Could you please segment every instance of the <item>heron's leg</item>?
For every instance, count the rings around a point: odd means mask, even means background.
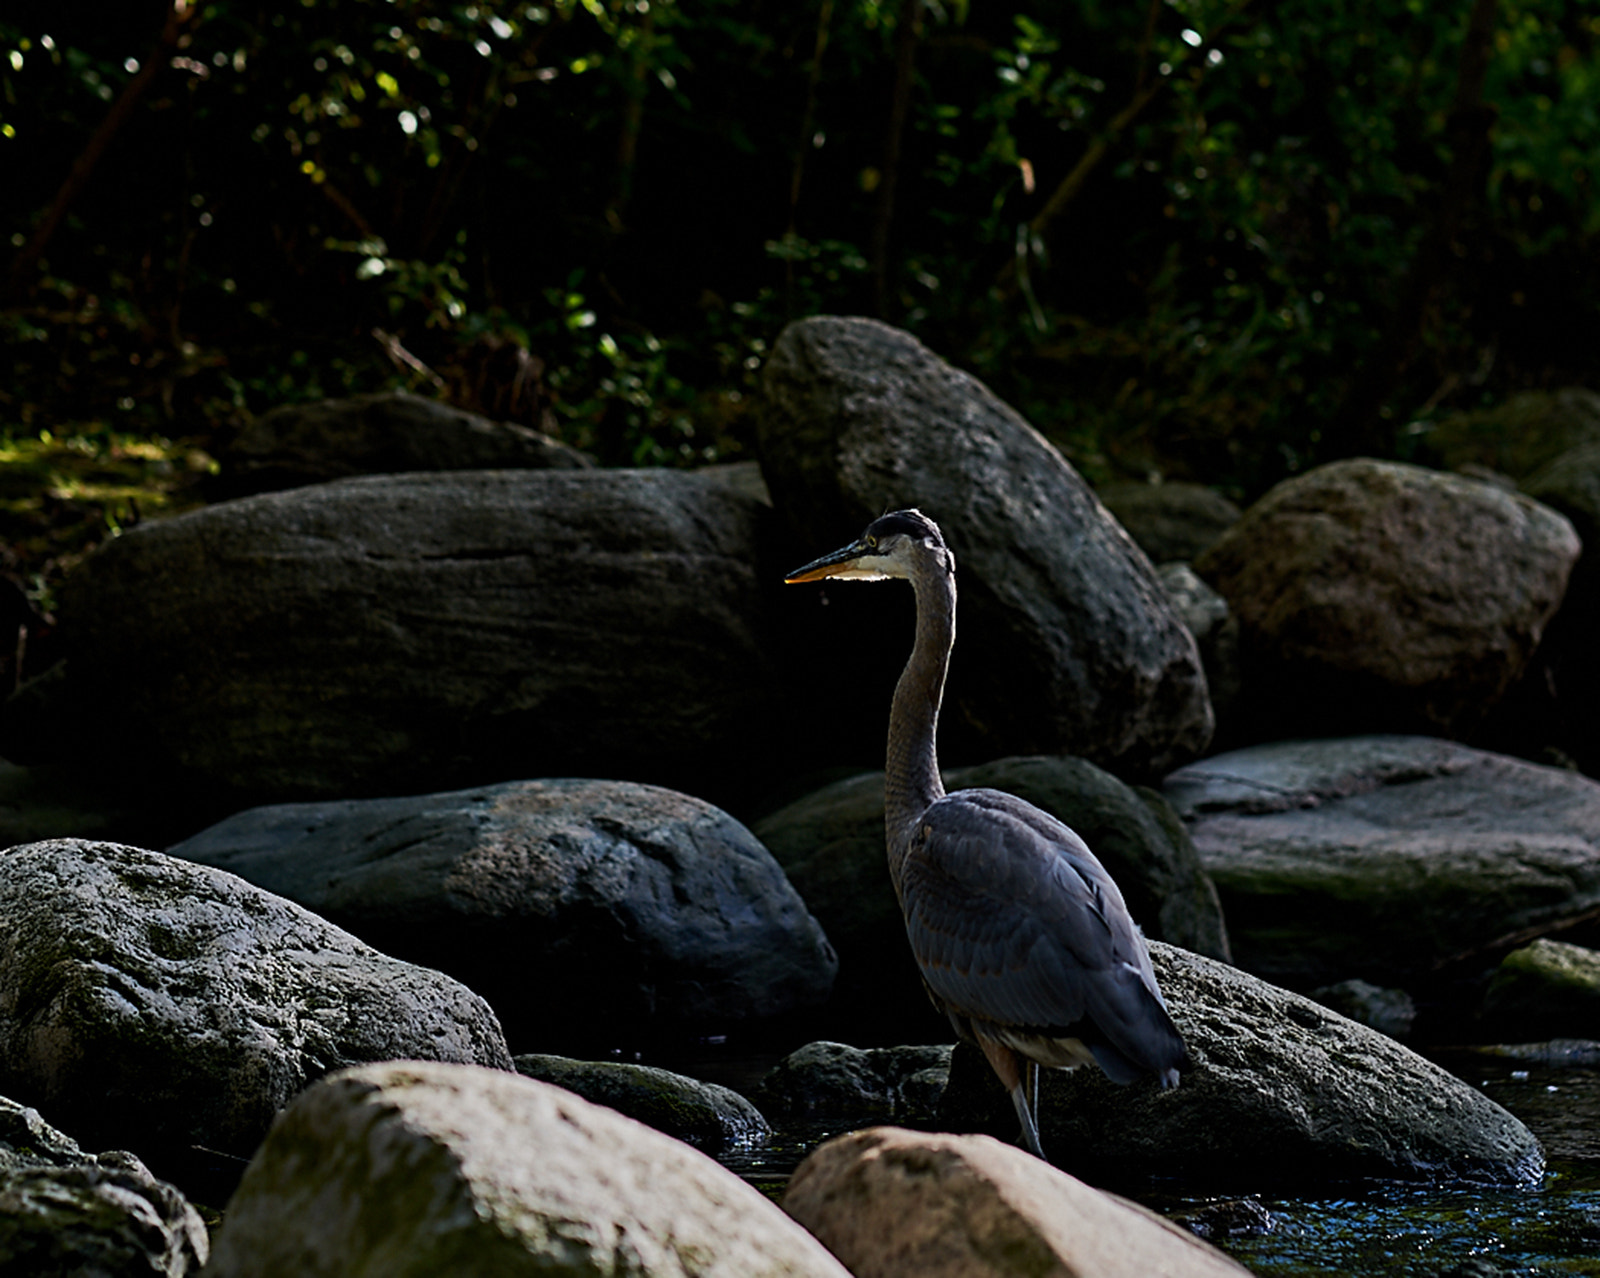
[[[1023,1143],[1033,1154],[1045,1160],[1033,1107],[1030,1103],[1025,1085],[1025,1071],[1032,1074],[1036,1082],[1037,1066],[1030,1062],[1020,1062],[1014,1050],[975,1032],[977,1041],[995,1072],[1009,1093],[1021,1123]]]

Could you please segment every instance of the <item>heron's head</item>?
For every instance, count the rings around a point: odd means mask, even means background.
[[[894,577],[914,580],[927,572],[954,573],[954,557],[945,544],[938,526],[920,511],[909,509],[889,513],[874,521],[857,540],[788,574],[784,580],[789,584],[832,578],[862,580],[879,580]]]

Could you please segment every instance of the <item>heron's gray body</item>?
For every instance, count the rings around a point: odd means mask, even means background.
[[[917,626],[914,648],[895,690],[888,736],[885,819],[889,869],[912,949],[930,996],[961,1036],[977,1043],[1012,1095],[1028,1146],[1043,1158],[1037,1126],[1037,1066],[1072,1068],[1093,1060],[1115,1082],[1126,1083],[1148,1074],[1173,1087],[1187,1055],[1160,993],[1146,946],[1116,885],[1079,836],[1063,823],[1015,796],[984,788],[945,794],[936,759],[935,734],[955,628],[955,565],[936,525],[917,511],[899,511],[875,521],[858,541],[791,574],[787,580],[909,578],[916,592]]]

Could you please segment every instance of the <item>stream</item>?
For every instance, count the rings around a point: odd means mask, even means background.
[[[1521,1059],[1468,1050],[1429,1052],[1439,1064],[1481,1089],[1525,1122],[1545,1147],[1549,1170],[1539,1185],[1519,1190],[1465,1186],[1429,1188],[1399,1181],[1341,1185],[1323,1197],[1276,1197],[1266,1190],[1256,1199],[1271,1219],[1266,1232],[1211,1239],[1262,1278],[1368,1278],[1379,1275],[1413,1275],[1417,1278],[1530,1278],[1535,1275],[1593,1275],[1600,1278],[1600,1049],[1589,1043],[1549,1057]],[[777,1132],[768,1146],[727,1151],[719,1160],[772,1198],[780,1199],[789,1173],[812,1148],[849,1127],[843,1123]],[[1159,1189],[1131,1195],[1165,1215],[1181,1218],[1213,1211],[1222,1200]]]

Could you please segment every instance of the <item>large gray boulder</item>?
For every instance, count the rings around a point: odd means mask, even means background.
[[[1270,981],[1304,990],[1357,976],[1382,986],[1409,986],[1447,960],[1482,954],[1491,958],[1518,936],[1528,938],[1587,916],[1600,907],[1600,781],[1433,738],[1377,736],[1261,745],[1209,758],[1172,773],[1164,791],[1186,823],[1222,900],[1238,965]]]
[[[703,769],[725,785],[772,763],[743,745],[767,727],[781,686],[770,669],[756,531],[770,508],[727,471],[502,471],[380,475],[241,499],[138,527],[104,545],[63,586],[59,615],[69,657],[54,707],[10,705],[0,721],[0,751],[14,762],[36,762],[51,750],[81,758],[77,743],[139,724],[139,759],[158,788],[186,778],[209,798],[248,802],[420,792],[514,776],[614,775],[682,784]]]
[[[944,736],[949,759],[1042,752],[1080,754],[1121,775],[1156,775],[1200,753],[1211,736],[1212,719],[1198,654],[1143,555],[1058,451],[979,381],[945,363],[906,333],[872,320],[818,316],[789,325],[776,342],[765,369],[757,438],[763,474],[801,554],[816,556],[845,543],[887,509],[916,506],[939,523],[958,563],[959,633],[947,694]],[[912,637],[902,621],[890,629],[887,608],[910,608],[903,589],[867,592],[841,585],[805,593],[813,615],[800,626],[822,663],[801,677],[825,682],[833,709],[864,694],[838,676],[860,677],[881,725],[897,660],[903,662]],[[843,605],[820,614],[824,600]]]
[[[1080,1278],[1246,1278],[1249,1271],[1193,1233],[1132,1202],[1097,1190],[1028,1154],[983,1136],[928,1134],[883,1127],[841,1135],[813,1152],[797,1169],[783,1198],[784,1209],[809,1229],[860,1278],[1017,1278],[1021,1275]]]
[[[1241,662],[1253,738],[1369,731],[1421,731],[1451,735],[1472,729],[1521,674],[1562,599],[1580,545],[1570,523],[1551,509],[1497,485],[1398,463],[1358,459],[1329,464],[1283,482],[1266,494],[1193,565],[1226,599],[1240,627]]]
[[[521,1275],[637,1275],[641,1278],[846,1278],[846,1272],[826,1249],[755,1189],[690,1147],[555,1087],[517,1076],[455,1066],[400,1061],[345,1071],[311,1088],[287,1110],[253,1160],[228,1206],[207,1274],[216,1278],[436,1278],[517,1278]]]
[[[1229,966],[1159,943],[1151,943],[1155,974],[1192,1059],[1177,1089],[1163,1090],[1151,1080],[1119,1088],[1093,1068],[1041,1071],[1040,1131],[1047,1155],[1064,1170],[1103,1181],[1150,1177],[1175,1178],[1199,1192],[1277,1190],[1365,1178],[1475,1181],[1520,1186],[1537,1183],[1545,1162],[1538,1142],[1522,1123],[1479,1091],[1386,1036]],[[940,1117],[950,1131],[977,1130],[1014,1140],[1018,1125],[1008,1097],[977,1049],[961,1045],[954,1056]]]
[[[0,1091],[46,1110],[94,1147],[136,1148],[153,1166],[193,1145],[247,1157],[279,1111],[301,1088],[327,1071],[362,1061],[415,1057],[512,1068],[496,1017],[482,999],[443,974],[390,959],[311,913],[229,874],[155,852],[106,843],[55,840],[0,852]]]
[[[528,426],[488,418],[409,393],[379,393],[280,406],[252,420],[233,438],[222,452],[220,490],[231,497],[362,475],[416,471],[527,468],[577,469],[593,466],[593,459]]]
[[[309,908],[392,955],[448,972],[488,999],[519,1051],[564,1044],[614,1047],[621,1036],[728,1027],[820,1003],[830,991],[837,963],[827,938],[774,859],[744,826],[709,803],[673,791],[625,782],[557,779],[511,782],[475,790],[392,799],[277,805],[242,812],[169,849],[173,855],[217,867]]]
[[[883,773],[868,773],[829,785],[757,822],[755,830],[822,923],[839,954],[840,969],[830,1010],[830,1032],[871,1044],[946,1040],[951,1032],[947,1020],[932,1010],[907,942],[902,914],[889,880],[884,843]],[[1227,959],[1229,941],[1219,900],[1181,821],[1157,792],[1132,788],[1083,759],[1039,756],[1007,759],[943,773],[948,790],[987,786],[1015,794],[1059,818],[1082,836],[1119,884],[1133,917],[1149,935]]]

